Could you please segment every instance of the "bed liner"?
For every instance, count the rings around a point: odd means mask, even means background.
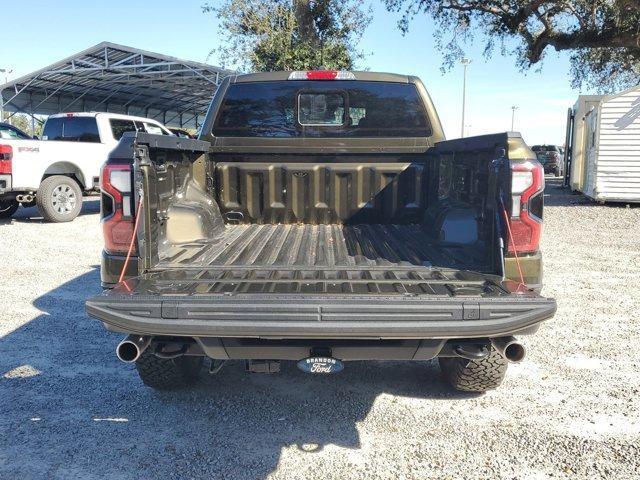
[[[167,249],[158,265],[152,269],[146,278],[155,279],[158,284],[175,282],[192,283],[187,290],[190,294],[237,292],[270,293],[429,294],[506,295],[497,278],[453,268],[456,264],[470,264],[472,254],[462,249],[434,248],[419,225],[236,225],[226,227],[224,234],[214,242],[176,246]]]

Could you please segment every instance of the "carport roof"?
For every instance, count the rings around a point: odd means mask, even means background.
[[[103,42],[42,69],[0,86],[0,96],[5,111],[26,113],[32,116],[77,111],[106,111],[150,117],[172,126],[199,127],[208,107],[211,97],[224,77],[236,73],[216,66],[190,61],[107,42]]]

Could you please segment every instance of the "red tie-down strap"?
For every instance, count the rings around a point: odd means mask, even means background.
[[[503,202],[501,202],[502,211],[507,228],[509,238],[515,259],[517,268],[519,274],[520,280],[518,287],[518,291],[520,291],[522,286],[523,289],[528,290],[528,288],[524,280],[524,277],[519,258],[515,242],[512,233],[510,223],[509,215],[505,207]]]
[[[132,253],[136,238],[136,234],[138,229],[139,221],[141,217],[142,205],[142,198],[141,196],[138,203],[138,207],[135,212],[136,216],[134,226],[130,243],[128,250],[122,270],[118,281],[119,283],[123,281],[130,259]]]

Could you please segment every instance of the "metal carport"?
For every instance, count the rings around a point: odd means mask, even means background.
[[[56,113],[75,111],[104,111],[149,117],[171,126],[199,128],[212,96],[224,77],[235,72],[207,64],[184,60],[113,43],[104,42],[49,66],[0,86],[0,119],[2,111],[28,114],[33,120],[35,115],[50,115]]]

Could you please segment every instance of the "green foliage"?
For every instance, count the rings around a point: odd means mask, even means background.
[[[8,121],[7,119],[11,113],[5,112],[4,115],[5,119],[2,121],[9,122],[14,126],[26,133],[31,135],[31,117],[25,114],[18,113],[14,114]],[[42,134],[43,122],[36,119],[35,124],[35,131],[34,135],[39,136]]]
[[[246,71],[303,70],[320,68],[339,69],[351,69],[365,56],[357,47],[362,34],[371,21],[371,10],[365,8],[362,0],[222,0],[216,3],[208,3],[203,6],[203,12],[216,14],[221,19],[219,37],[223,41],[218,49],[222,62]]]
[[[463,45],[468,45],[477,34],[484,38],[486,56],[498,49],[502,54],[514,56],[519,66],[524,70],[532,67],[543,59],[549,47],[570,52],[572,84],[576,87],[586,84],[604,92],[612,91],[640,84],[640,2],[636,0],[487,0],[384,0],[388,10],[403,13],[399,26],[406,33],[411,22],[418,14],[426,14],[436,22],[439,28],[436,38],[439,46],[444,53],[444,69],[449,68],[464,55]]]

